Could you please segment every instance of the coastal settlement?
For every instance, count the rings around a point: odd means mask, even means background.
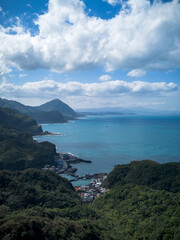
[[[58,165],[57,167],[48,165],[46,165],[41,169],[44,170],[50,170],[60,175],[63,174],[69,175],[75,178],[69,181],[71,182],[75,182],[81,179],[85,180],[90,178],[91,182],[87,185],[77,186],[75,186],[76,193],[77,192],[81,198],[82,202],[86,204],[93,202],[94,199],[98,197],[102,194],[107,191],[106,189],[102,187],[102,184],[106,177],[107,177],[107,173],[99,173],[91,175],[87,174],[84,176],[80,176],[80,177],[76,174],[77,170],[77,168],[72,167],[71,163],[72,164],[85,163],[91,163],[91,161],[81,159],[74,155],[70,153],[58,153],[58,155],[53,157],[54,158]]]

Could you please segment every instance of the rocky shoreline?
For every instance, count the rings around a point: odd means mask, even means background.
[[[89,160],[85,160],[78,157],[70,153],[58,153],[58,155],[54,157],[55,161],[58,163],[58,167],[56,172],[59,174],[63,174],[62,173],[73,176],[74,177],[78,177],[78,175],[76,173],[78,169],[73,167],[71,164],[88,163],[89,163],[93,162]]]
[[[52,135],[56,135],[61,136],[63,134],[59,133],[55,133],[47,131],[44,131],[34,136],[39,136]]]

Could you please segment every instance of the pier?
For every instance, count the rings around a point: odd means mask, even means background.
[[[58,165],[59,166],[55,168],[54,166],[50,167],[49,165],[44,166],[43,170],[49,169],[54,171],[58,173],[58,174],[62,174],[62,173],[73,176],[74,177],[78,177],[77,173],[76,175],[77,169],[77,168],[72,167],[71,163],[72,164],[85,163],[91,163],[91,161],[89,160],[85,160],[78,157],[70,153],[58,153],[58,155],[54,156],[54,158]]]

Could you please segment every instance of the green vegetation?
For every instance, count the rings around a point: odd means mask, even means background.
[[[160,164],[156,162],[149,160],[146,160],[142,161],[134,161],[129,164],[115,166],[114,170],[109,174],[107,178],[104,182],[104,186],[107,188],[110,188],[118,184],[119,185],[123,185],[129,183],[133,183],[139,185],[145,185],[151,187],[155,189],[164,190],[172,192],[180,192],[180,163],[176,163],[172,162],[164,164]]]
[[[17,170],[22,170],[28,168],[42,168],[46,164],[55,165],[54,156],[56,153],[55,146],[48,142],[38,143],[32,139],[32,135],[41,133],[42,131],[41,127],[38,126],[36,122],[32,119],[23,114],[18,113],[17,111],[6,108],[0,108],[0,165],[0,169]]]
[[[101,217],[98,221],[101,227],[106,226],[104,230],[105,235],[103,239],[126,239],[130,240],[139,239],[156,239],[161,240],[180,239],[180,163],[175,163],[159,164],[153,161],[147,160],[142,161],[134,161],[129,164],[116,166],[104,182],[104,186],[111,189],[105,194],[94,202],[93,206],[96,211]]]
[[[105,235],[104,239],[126,239],[130,240],[141,239],[155,239],[153,240],[160,239],[166,240],[175,239],[179,239],[180,235],[180,194],[174,193],[170,193],[165,191],[161,191],[152,189],[145,186],[139,186],[131,184],[129,184],[122,186],[117,186],[104,195],[93,203],[94,207],[102,218],[98,221],[101,227],[106,226],[104,230]]]
[[[5,170],[0,172],[0,190],[1,188],[0,202],[11,210],[15,210],[28,208],[36,206],[51,208],[60,208],[71,207],[80,204],[80,200],[71,184],[65,179],[50,171],[43,171],[36,169],[28,169],[22,172],[18,171],[13,172]]]
[[[79,197],[70,183],[65,179],[60,177],[48,170],[44,171],[34,169],[30,169],[22,172],[16,171],[17,172],[3,171],[0,172],[0,232],[0,239],[9,239],[7,240],[16,239],[20,240],[23,239],[73,239],[99,239],[99,231],[91,219],[96,214],[91,210],[82,205]]]
[[[7,108],[0,108],[0,127],[6,129],[7,131],[12,129],[16,131],[20,131],[27,132],[31,133],[33,135],[41,134],[42,130],[41,126],[38,126],[35,120],[31,118],[24,114],[21,114],[16,110],[11,109]]]
[[[163,190],[155,190],[146,186],[138,186],[134,184],[126,184],[122,186],[115,186],[110,190],[99,198],[94,201],[91,205],[82,205],[79,197],[69,182],[48,170],[44,171],[33,169],[29,169],[21,172],[0,171],[0,238],[4,240],[25,239],[50,239],[54,240],[59,239],[75,239],[126,240],[138,240],[143,239],[152,240],[178,240],[180,236],[180,194],[168,192]]]
[[[20,239],[27,240],[25,239],[32,240],[72,240],[98,240],[100,239],[98,230],[96,226],[91,222],[87,220],[77,221],[73,221],[68,219],[62,218],[57,218],[51,219],[47,218],[43,218],[40,216],[27,216],[25,212],[20,212],[17,216],[15,212],[15,214],[7,217],[0,222],[0,236],[2,240],[22,240]]]
[[[67,122],[67,121],[63,115],[58,111],[53,111],[55,110],[48,112],[46,112],[38,110],[39,111],[33,112],[35,113],[31,113],[28,115],[35,119],[39,123],[63,123]]]

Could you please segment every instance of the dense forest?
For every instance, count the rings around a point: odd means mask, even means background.
[[[0,171],[0,239],[9,239],[7,240],[16,239],[60,239],[99,239],[99,235],[95,225],[91,220],[91,215],[95,215],[94,211],[83,206],[79,197],[72,186],[69,181],[48,170],[47,171],[43,171],[35,169],[31,169],[20,172]]]
[[[0,172],[0,239],[53,239],[103,239],[107,240],[112,239],[117,240],[122,239],[126,240],[141,239],[157,239],[168,240],[172,239],[176,240],[180,239],[180,192],[174,193],[163,190],[156,190],[147,186],[132,184],[116,185],[106,193],[96,199],[91,205],[83,205],[79,197],[72,186],[67,180],[48,170],[44,171],[33,169],[27,169],[29,170],[11,172],[5,170]]]
[[[104,186],[108,188],[110,188],[118,184],[119,185],[123,185],[128,183],[132,183],[140,185],[145,185],[155,189],[162,190],[166,190],[172,192],[180,192],[180,163],[172,162],[171,162],[164,164],[160,164],[156,162],[149,160],[145,160],[143,161],[134,161],[129,164],[119,165],[115,166],[114,170],[109,174],[107,179],[104,182]]]
[[[37,125],[36,121],[33,119],[24,114],[19,113],[18,111],[13,109],[7,108],[0,108],[0,127],[6,129],[6,131],[13,130],[24,132],[28,132],[32,135],[35,135],[43,132],[41,126]]]
[[[0,169],[5,169],[0,171],[0,239],[5,240],[55,240],[59,239],[68,240],[150,240],[180,240],[180,163],[173,163],[161,164],[148,160],[131,162],[130,164],[116,166],[104,182],[107,191],[98,198],[91,204],[87,205],[83,204],[79,196],[69,181],[48,170],[44,171],[37,169],[42,167],[46,163],[54,163],[53,157],[56,153],[54,144],[46,142],[39,144],[31,138],[33,134],[43,132],[34,120],[13,110],[5,109],[0,109]]]
[[[42,133],[42,128],[37,125],[36,121],[23,114],[21,114],[15,110],[13,110],[6,108],[0,108],[0,169],[17,170],[22,170],[28,168],[42,168],[46,164],[55,165],[54,156],[56,153],[55,146],[48,142],[38,143],[32,139],[32,135]]]

